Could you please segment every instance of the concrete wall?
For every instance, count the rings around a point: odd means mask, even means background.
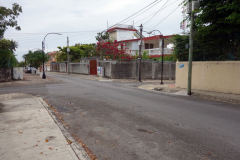
[[[89,60],[81,60],[80,63],[80,74],[90,74],[90,69]]]
[[[23,67],[16,67],[14,68],[13,69],[13,79],[16,80],[22,80],[23,78]]]
[[[111,76],[111,61],[98,61],[97,65],[98,63],[98,66],[104,67],[104,72],[105,76],[110,78]]]
[[[134,33],[137,31],[133,31],[125,30],[117,29],[117,41],[128,40],[129,39],[133,39],[134,37]]]
[[[60,70],[60,64],[58,63],[52,63],[51,66],[51,71],[55,72],[59,72]]]
[[[132,79],[136,79],[136,74],[137,64],[135,60],[129,61],[117,60],[119,61],[113,61],[111,64],[111,78],[122,79],[128,78]]]
[[[0,68],[0,82],[7,82],[11,81],[11,69],[9,68]]]
[[[125,60],[127,61],[121,60],[117,60],[115,61],[98,61],[98,66],[104,67],[105,71],[105,76],[109,78],[124,79],[138,79],[138,60]],[[141,64],[142,72],[142,79],[161,79],[161,75],[162,67],[161,62],[157,62],[152,60],[142,60],[142,66]],[[164,62],[164,66],[163,77],[165,79],[175,80],[175,62]]]
[[[89,60],[82,60],[78,63],[70,63],[69,65],[70,73],[86,74],[89,74],[90,73],[89,68]],[[67,68],[66,67],[66,63],[60,63],[60,72],[68,72]]]
[[[80,71],[80,63],[70,63],[70,73],[79,73]]]
[[[109,39],[113,41],[116,40],[117,40],[117,32],[115,31],[111,32],[109,35]]]
[[[227,93],[240,94],[240,61],[210,61],[206,62],[193,62],[192,73],[192,89],[220,92]],[[177,62],[176,67],[176,87],[185,88],[187,88],[188,66],[188,62]]]
[[[51,71],[51,66],[50,65],[46,65],[46,71]]]
[[[60,72],[66,72],[66,63],[60,63],[59,68],[60,66]]]
[[[74,73],[85,74],[89,74],[89,61],[87,60],[81,60],[80,63],[70,63],[70,73]]]

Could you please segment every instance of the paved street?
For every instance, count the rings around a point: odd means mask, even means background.
[[[127,82],[99,81],[88,79],[83,79],[76,75],[71,75],[55,73],[46,73],[61,82],[56,83],[9,87],[0,87],[0,94],[15,93],[26,93],[41,97],[57,110],[62,117],[69,128],[69,132],[75,135],[82,140],[97,157],[100,160],[104,159],[115,160],[180,160],[210,159],[233,160],[240,159],[240,107],[236,105],[232,105],[225,103],[203,100],[186,96],[180,96],[150,91],[142,90],[136,87],[141,84],[137,82]]]

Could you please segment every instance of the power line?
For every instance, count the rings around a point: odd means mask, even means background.
[[[106,29],[103,31],[101,32],[105,32],[109,29],[110,29],[119,24],[125,21],[138,13],[152,5],[157,2],[159,0],[156,0],[154,1],[140,10],[128,17],[118,23],[117,23],[111,27],[110,27],[107,29]],[[159,3],[160,2],[158,2],[158,3]],[[156,5],[157,4],[155,4],[155,5]]]
[[[58,38],[50,39],[46,39],[46,43],[48,41],[57,40],[61,39],[59,40],[66,39],[66,37],[60,37]],[[19,44],[33,43],[42,42],[42,40],[40,40],[38,41],[24,42],[19,42]],[[94,34],[96,33],[91,33],[91,35]],[[90,35],[86,35],[84,37],[88,36]],[[82,36],[81,38],[83,38]],[[70,38],[71,38],[71,37],[70,36]]]
[[[156,25],[153,27],[153,29],[160,24],[166,19],[175,11],[177,10],[179,6],[177,6],[174,10],[161,21]]]
[[[144,23],[145,24],[146,24],[152,19],[159,13],[162,13],[159,11],[162,11],[164,6],[169,2],[172,0],[167,0],[165,4],[154,14],[151,18]]]
[[[141,13],[137,15],[131,19],[125,22],[126,23],[132,20],[142,14],[149,10],[149,9],[153,7],[162,1],[163,0],[161,0],[155,4],[147,9]]]
[[[19,37],[15,38],[13,39],[17,41],[22,40],[29,40],[42,39],[42,35],[41,37],[37,36],[38,37],[21,37],[17,38]],[[91,33],[88,32],[86,33],[79,33],[82,35],[77,34],[73,35],[71,35],[75,37],[80,36],[85,36],[83,35],[95,33],[97,32],[89,32]],[[54,35],[51,36],[55,37],[59,37],[60,36]],[[48,39],[52,39],[50,36]]]
[[[40,35],[44,34],[48,34],[50,32],[37,32],[35,33],[4,33],[7,34],[15,34],[13,35],[20,34],[29,34],[33,35],[34,34],[39,35],[40,33]],[[64,32],[56,32],[59,33],[71,33],[84,32],[91,32],[100,31],[98,30],[88,30],[84,31],[78,31]]]
[[[140,22],[145,19],[153,15],[159,11],[152,13],[154,14],[149,15],[146,17],[136,22],[135,23],[135,24]],[[177,2],[179,0],[177,0],[167,6],[162,9],[164,9]]]

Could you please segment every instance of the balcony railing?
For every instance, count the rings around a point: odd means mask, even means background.
[[[155,48],[153,49],[145,49],[148,51],[149,55],[161,55],[162,53],[162,48],[158,49],[160,48]],[[164,55],[168,55],[172,54],[172,49],[170,48],[164,48]]]
[[[159,48],[156,48],[152,49],[144,49],[147,50],[150,56],[153,55],[161,55],[162,53],[162,47],[159,51]],[[173,53],[172,49],[170,48],[164,48],[164,55],[169,55]],[[135,55],[135,54],[137,50],[131,50],[131,55]]]

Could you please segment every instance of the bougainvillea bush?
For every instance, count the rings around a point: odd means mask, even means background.
[[[106,41],[101,41],[97,42],[97,48],[96,46],[97,54],[98,55],[102,57],[106,57],[106,59],[110,59],[115,60],[115,59],[128,60],[133,59],[131,55],[126,52],[127,48],[126,47],[123,43],[120,43],[115,40],[114,42],[110,41],[104,42]]]

